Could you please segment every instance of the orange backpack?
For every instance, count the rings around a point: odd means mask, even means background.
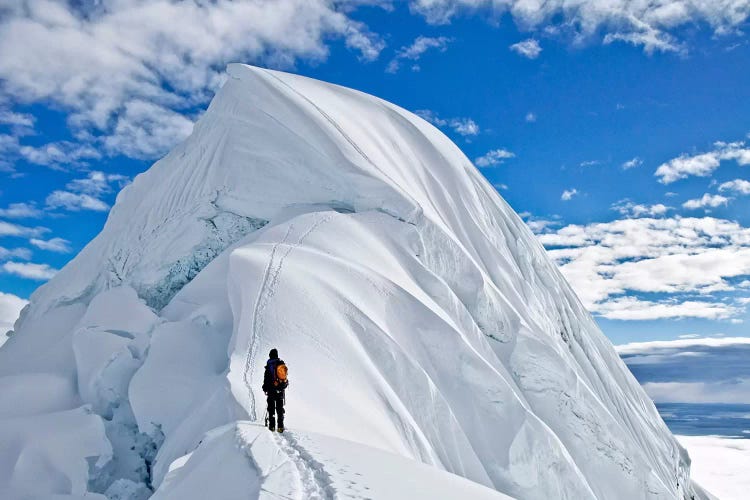
[[[274,385],[282,384],[288,382],[287,377],[288,370],[286,365],[282,362],[279,362],[276,366],[276,375]]]

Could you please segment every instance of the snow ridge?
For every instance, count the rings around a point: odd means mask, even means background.
[[[404,498],[416,485],[427,498],[689,499],[706,497],[689,480],[689,458],[666,428],[651,402],[523,222],[448,138],[421,118],[375,97],[303,77],[240,65],[228,67],[229,78],[187,140],[122,190],[103,230],[67,267],[34,294],[13,335],[0,349],[0,440],[13,445],[0,449],[0,497],[42,496],[143,499],[153,492],[154,499],[253,498]],[[275,346],[291,367],[292,379],[286,422],[293,434],[278,436],[259,426],[264,353]]]

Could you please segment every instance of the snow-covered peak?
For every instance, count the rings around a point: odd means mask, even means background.
[[[399,107],[363,93],[299,76],[233,64],[227,81],[188,139],[122,191],[102,232],[50,282],[35,293],[12,338],[0,350],[0,382],[12,389],[0,395],[0,430],[23,436],[30,426],[55,421],[48,440],[24,438],[0,452],[0,491],[81,494],[86,491],[143,499],[156,489],[162,497],[190,489],[191,477],[211,477],[233,435],[224,426],[238,420],[263,421],[264,397],[260,388],[266,352],[275,346],[291,368],[287,424],[295,437],[323,434],[338,439],[316,455],[317,472],[298,460],[299,475],[343,477],[330,469],[364,446],[424,463],[517,498],[690,498],[689,459],[671,435],[651,403],[526,226],[453,143],[429,123]],[[29,483],[38,462],[22,462],[24,454],[34,454],[55,472],[47,483]],[[244,443],[255,463],[267,463],[252,452],[267,453],[266,438],[257,447]],[[60,463],[60,446],[71,459]],[[342,489],[325,493],[347,497]]]

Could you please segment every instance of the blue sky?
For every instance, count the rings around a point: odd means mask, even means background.
[[[750,48],[747,35],[750,1],[659,0],[640,7],[631,2],[592,0],[549,2],[539,7],[519,0],[440,0],[332,2],[299,0],[211,3],[121,0],[116,2],[26,0],[0,10],[0,239],[0,327],[8,327],[24,300],[100,231],[118,189],[185,137],[221,82],[224,65],[238,61],[292,71],[369,92],[419,113],[445,131],[533,228],[614,343],[675,338],[686,335],[747,337],[747,299],[750,295],[750,71]]]

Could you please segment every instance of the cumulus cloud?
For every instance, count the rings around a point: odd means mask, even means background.
[[[222,82],[224,66],[229,62],[250,61],[280,67],[291,67],[299,59],[320,61],[328,57],[328,41],[339,38],[365,62],[377,58],[385,43],[363,24],[350,17],[352,10],[367,1],[331,2],[324,0],[220,0],[208,2],[190,2],[122,0],[115,2],[54,2],[46,0],[21,0],[4,4],[0,25],[0,78],[4,97],[23,103],[50,102],[69,113],[68,122],[77,136],[102,138],[107,150],[144,157],[160,155],[188,132],[190,118],[176,116],[205,103]],[[36,161],[46,161],[57,153],[26,150],[26,155]],[[22,117],[8,115],[7,119],[18,120]],[[130,139],[142,141],[134,145]]]
[[[438,114],[430,110],[416,110],[415,113],[422,118],[436,126],[443,128],[443,127],[447,127],[462,136],[474,136],[479,134],[480,128],[473,119],[464,117],[458,117],[445,119],[440,117]]]
[[[418,36],[411,45],[405,46],[398,50],[394,58],[389,63],[386,68],[386,72],[391,73],[396,73],[400,68],[403,61],[408,60],[416,62],[420,59],[425,52],[433,49],[443,53],[452,39],[443,36],[439,37],[434,37]]]
[[[3,264],[0,268],[3,271],[10,274],[16,275],[20,277],[37,281],[45,281],[50,279],[57,273],[57,269],[53,268],[47,264],[42,264],[10,261]]]
[[[614,203],[611,207],[612,209],[629,218],[639,218],[645,216],[656,217],[665,215],[671,208],[662,204],[654,204],[652,205],[635,203],[628,199],[624,199]]]
[[[28,302],[21,298],[9,293],[0,292],[0,347],[4,342],[5,338],[5,333],[13,328],[13,325],[18,317],[20,312]]]
[[[633,343],[615,347],[622,358],[650,396],[657,402],[686,403],[750,403],[750,364],[746,363],[750,356],[750,338],[739,337],[735,338],[699,338]]]
[[[520,55],[529,59],[536,59],[541,53],[543,49],[541,47],[539,43],[536,39],[530,38],[511,45],[509,49]]]
[[[503,163],[507,159],[514,158],[515,154],[505,149],[495,149],[487,152],[486,154],[475,159],[475,164],[479,167],[485,168],[488,167],[496,166]]]
[[[724,192],[729,191],[741,195],[750,195],[750,181],[742,179],[735,179],[735,180],[722,183],[719,187],[719,191]]]
[[[647,319],[687,317],[727,319],[743,311],[739,304],[726,303],[714,297],[717,292],[731,292],[740,286],[733,284],[750,274],[750,230],[737,222],[709,217],[689,218],[675,216],[659,218],[634,218],[584,225],[571,225],[542,231],[538,236],[584,303],[593,313],[614,319]],[[655,293],[667,295],[656,303],[631,297],[639,293]]]
[[[93,196],[82,193],[74,193],[66,191],[56,190],[47,196],[46,201],[47,208],[53,210],[61,208],[70,211],[90,210],[95,211],[106,211],[110,208],[107,203]]]
[[[29,241],[30,244],[40,249],[53,252],[60,253],[67,253],[71,252],[70,242],[62,238],[57,237],[48,240],[44,240],[33,238]]]
[[[90,210],[95,211],[106,211],[110,208],[108,204],[100,198],[113,191],[113,185],[119,188],[125,185],[129,179],[125,176],[117,174],[109,174],[99,171],[91,171],[87,177],[73,180],[66,185],[66,190],[56,190],[48,195],[45,202],[47,209],[52,210],[61,208],[70,211]]]
[[[31,163],[56,168],[62,168],[68,165],[85,165],[87,160],[101,159],[101,153],[90,145],[73,143],[68,141],[62,141],[38,146],[19,146],[18,152],[22,158]]]
[[[486,17],[497,18],[509,12],[521,29],[566,35],[577,43],[603,36],[602,41],[608,43],[619,41],[643,47],[646,52],[663,51],[680,52],[686,50],[676,34],[685,25],[706,25],[717,35],[736,32],[750,15],[750,0],[717,0],[709,2],[700,0],[660,0],[648,2],[585,0],[562,0],[550,2],[519,0],[411,0],[412,9],[422,14],[428,22],[435,24],[445,24],[458,15],[476,13]]]
[[[706,193],[701,198],[688,200],[682,206],[687,209],[711,208],[715,208],[723,205],[726,206],[730,200],[729,198],[719,195],[713,195]]]
[[[577,189],[573,188],[574,189],[564,190],[561,196],[561,200],[564,201],[568,201],[572,199],[573,197],[578,195],[579,193]]]
[[[744,141],[730,143],[716,142],[712,151],[692,155],[684,154],[659,166],[654,175],[659,178],[659,183],[668,184],[692,176],[706,177],[711,175],[720,165],[724,161],[735,161],[740,165],[750,165],[750,148],[746,147]]]

